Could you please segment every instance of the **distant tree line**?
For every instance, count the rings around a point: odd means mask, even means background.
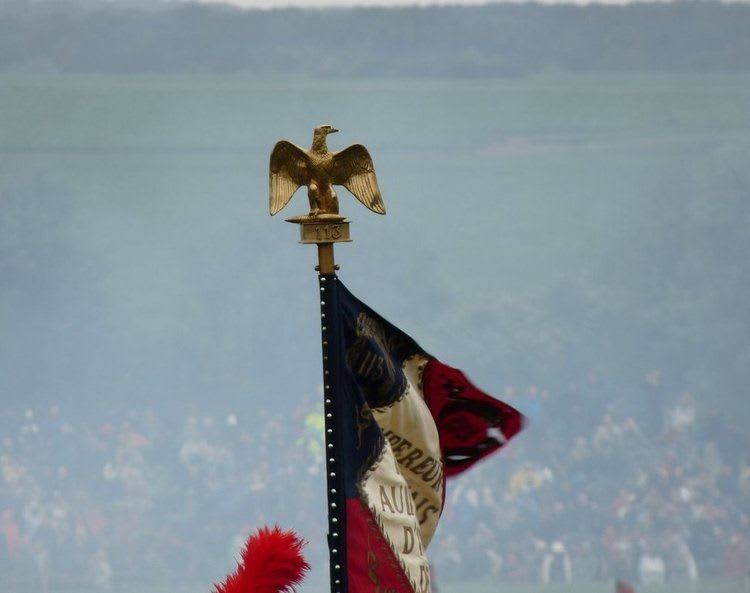
[[[511,76],[558,70],[578,72],[750,72],[750,5],[701,2],[615,6],[546,6],[534,4],[452,7],[245,11],[222,6],[170,5],[154,9],[132,6],[66,3],[31,3],[26,0],[6,0],[0,4],[0,72],[120,73],[288,73],[333,76]]]

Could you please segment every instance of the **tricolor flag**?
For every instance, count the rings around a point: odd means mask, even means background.
[[[523,427],[523,417],[518,411],[478,390],[462,372],[437,361],[408,336],[353,296],[335,275],[320,275],[325,391],[331,583],[332,593],[430,593],[430,569],[425,551],[433,536],[443,508],[446,477],[458,474],[501,447]]]

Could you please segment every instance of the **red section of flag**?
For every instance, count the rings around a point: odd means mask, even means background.
[[[347,499],[347,534],[346,541],[348,572],[348,588],[349,592],[384,591],[391,593],[414,593],[412,588],[391,547],[385,539],[370,510],[357,498]]]
[[[475,387],[460,370],[453,368],[433,359],[425,367],[422,377],[424,399],[436,423],[445,464],[445,476],[457,475],[498,449],[519,432],[523,426],[524,418],[516,409],[492,397]]]
[[[616,585],[616,593],[636,593],[635,588],[627,582],[617,580]]]
[[[260,529],[249,538],[242,553],[242,558],[235,572],[229,575],[222,584],[215,584],[215,593],[292,593],[295,587],[301,583],[310,567],[302,555],[302,548],[306,543],[292,531],[282,531],[278,526],[271,529],[265,527]]]

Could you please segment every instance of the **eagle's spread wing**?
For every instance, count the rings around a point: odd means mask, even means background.
[[[305,151],[289,141],[283,140],[277,142],[271,154],[270,161],[269,188],[269,206],[270,214],[273,215],[280,211],[289,201],[297,189],[302,185],[307,185],[309,181],[309,159]]]
[[[385,215],[385,206],[380,193],[372,159],[366,148],[360,144],[355,144],[333,155],[333,165],[332,183],[346,187],[361,203],[374,212]]]

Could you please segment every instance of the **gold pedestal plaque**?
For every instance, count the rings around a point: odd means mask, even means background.
[[[323,243],[351,242],[349,227],[350,222],[345,220],[340,223],[331,223],[327,222],[321,223],[304,223],[300,225],[301,235],[300,243],[307,244],[314,243],[318,244]]]
[[[305,244],[318,244],[344,242],[351,242],[350,233],[350,221],[342,216],[325,216],[320,217],[298,216],[286,220],[289,222],[300,225],[300,243]]]

